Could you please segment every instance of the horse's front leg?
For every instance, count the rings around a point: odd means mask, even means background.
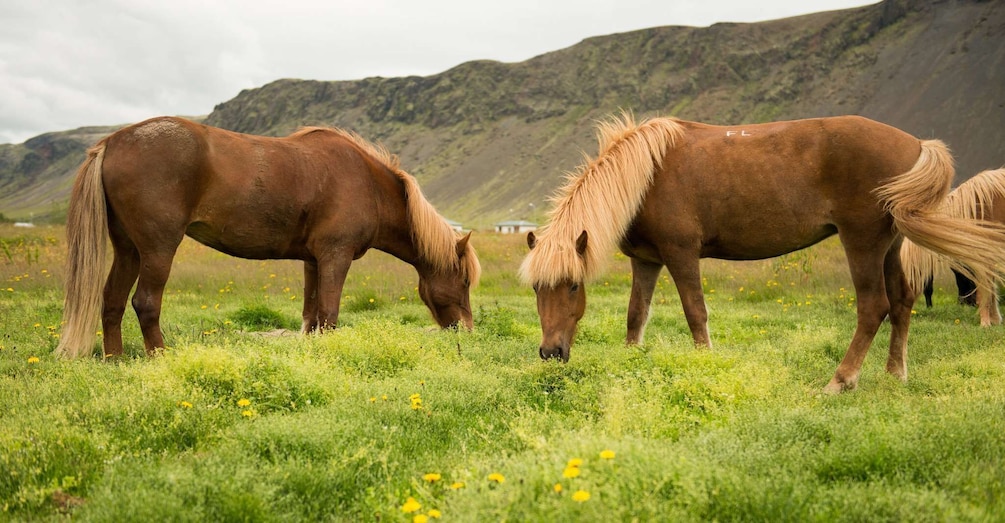
[[[663,264],[647,262],[636,258],[631,258],[632,274],[633,280],[627,318],[627,329],[626,344],[638,344],[642,341],[646,324],[649,318],[653,293]]]
[[[338,318],[342,293],[347,274],[353,258],[353,249],[339,249],[318,257],[317,270],[318,275],[317,282],[317,310],[318,328],[322,330],[336,327]]]
[[[304,301],[302,319],[302,333],[307,334],[314,332],[317,328],[319,323],[318,312],[318,266],[316,262],[312,261],[304,261]]]
[[[664,255],[664,260],[677,288],[681,301],[684,313],[695,344],[701,346],[712,347],[707,323],[708,315],[703,295],[700,270],[700,259],[697,253],[682,251]]]

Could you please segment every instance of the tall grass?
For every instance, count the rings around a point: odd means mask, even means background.
[[[623,346],[630,276],[627,260],[614,254],[610,272],[588,287],[588,308],[569,364],[538,361],[539,330],[532,291],[519,285],[514,273],[525,251],[523,237],[474,234],[485,272],[472,297],[476,328],[472,333],[437,330],[416,293],[414,269],[376,251],[354,263],[345,291],[341,328],[322,336],[298,335],[303,280],[299,263],[238,260],[185,241],[169,281],[162,320],[169,349],[157,358],[146,358],[134,315],[127,311],[124,333],[128,358],[115,362],[57,360],[51,354],[60,331],[63,235],[56,227],[23,231],[0,225],[5,250],[0,273],[0,518],[19,520],[146,521],[408,521],[434,513],[446,521],[646,521],[995,521],[1005,510],[1005,371],[1001,329],[980,329],[975,311],[956,305],[951,282],[940,280],[933,309],[918,308],[912,322],[908,385],[883,372],[889,329],[882,329],[865,363],[859,389],[833,398],[820,393],[847,347],[855,322],[854,296],[839,246],[832,240],[801,253],[759,262],[703,262],[714,350],[694,349],[674,286],[662,277],[644,345]]]

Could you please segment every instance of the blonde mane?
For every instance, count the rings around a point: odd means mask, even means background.
[[[941,211],[950,216],[970,220],[984,220],[990,215],[994,201],[998,198],[1005,198],[1005,168],[982,171],[950,192],[941,206]],[[944,270],[953,263],[943,256],[938,255],[917,245],[905,238],[901,250],[901,258],[904,269],[912,288],[920,292],[928,278]]]
[[[475,286],[480,278],[480,265],[473,246],[468,242],[464,256],[458,258],[456,248],[459,235],[425,198],[415,178],[401,169],[399,157],[389,152],[381,145],[370,142],[353,132],[337,128],[317,127],[305,127],[292,134],[289,138],[297,138],[316,131],[331,132],[349,141],[393,172],[401,181],[405,188],[411,234],[421,258],[427,261],[437,271],[461,271],[469,280],[471,286]]]
[[[603,261],[621,240],[640,208],[667,151],[683,137],[684,130],[677,120],[669,118],[653,118],[636,125],[631,114],[623,112],[620,118],[616,117],[598,123],[597,130],[599,152],[596,159],[587,158],[577,172],[567,174],[567,182],[551,200],[554,205],[549,214],[549,222],[537,236],[537,243],[520,266],[520,277],[526,283],[553,286],[562,280],[584,281],[596,277],[604,268]],[[582,258],[576,252],[575,242],[584,230],[588,235],[587,249]]]

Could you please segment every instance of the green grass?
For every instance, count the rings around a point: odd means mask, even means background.
[[[438,331],[417,295],[414,269],[375,251],[355,263],[347,283],[340,328],[322,336],[299,336],[302,278],[299,263],[237,260],[190,242],[184,243],[169,282],[162,321],[169,348],[160,357],[146,358],[132,311],[123,322],[127,357],[115,362],[57,360],[52,354],[60,329],[64,243],[61,229],[41,227],[27,233],[0,225],[7,250],[0,269],[0,519],[107,521],[405,521],[436,508],[444,521],[996,521],[1005,513],[1005,348],[1000,329],[980,329],[975,311],[957,305],[949,281],[939,281],[935,307],[918,309],[912,324],[907,385],[883,372],[889,329],[883,327],[863,367],[859,390],[833,397],[820,394],[845,350],[855,323],[854,296],[836,241],[774,261],[703,263],[714,349],[694,349],[671,280],[661,277],[644,345],[626,348],[623,342],[630,277],[626,259],[613,255],[610,272],[588,287],[588,308],[568,365],[538,360],[539,330],[532,291],[519,285],[514,273],[525,251],[523,238],[477,233],[474,238],[486,271],[473,296],[475,332]],[[563,477],[572,458],[582,459],[576,478]],[[415,514],[401,510],[410,497],[422,506]],[[576,491],[590,493],[587,501],[574,501]]]

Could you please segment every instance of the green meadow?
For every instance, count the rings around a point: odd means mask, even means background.
[[[526,248],[523,237],[476,232],[473,238],[483,264],[482,284],[473,291],[474,332],[438,331],[417,295],[413,268],[374,250],[353,265],[343,298],[340,328],[320,336],[299,335],[302,276],[299,262],[234,259],[187,240],[180,249],[165,296],[162,322],[168,347],[159,357],[146,358],[135,316],[127,310],[124,329],[127,356],[116,361],[56,359],[52,353],[60,333],[65,242],[61,227],[0,228],[0,520],[33,521],[670,521],[1003,521],[1005,513],[1005,330],[979,327],[976,310],[958,305],[950,279],[938,279],[934,308],[915,307],[909,346],[909,381],[905,384],[884,373],[889,327],[882,328],[863,367],[858,390],[835,396],[821,394],[847,347],[855,324],[855,299],[837,240],[780,258],[754,262],[703,261],[713,349],[694,348],[673,284],[664,270],[643,345],[627,347],[623,343],[630,277],[627,259],[612,252],[609,272],[588,286],[588,306],[569,364],[538,359],[540,332],[533,293],[515,277]]]

